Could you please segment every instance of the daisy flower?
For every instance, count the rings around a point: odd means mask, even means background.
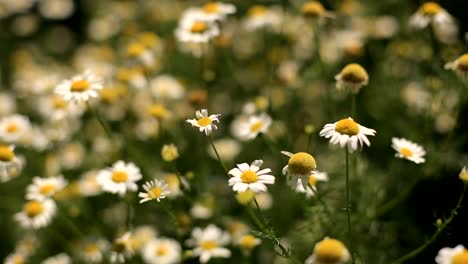
[[[271,169],[267,168],[262,170],[260,170],[261,165],[263,164],[263,160],[254,160],[250,166],[247,163],[237,164],[237,168],[234,168],[229,171],[229,174],[233,176],[229,180],[229,186],[233,186],[233,190],[237,192],[243,192],[249,189],[256,193],[259,192],[266,192],[267,188],[265,184],[274,184],[276,178],[268,173],[271,173]]]
[[[328,181],[328,177],[327,173],[324,172],[314,171],[309,177],[307,184],[307,188],[304,189],[304,187],[301,179],[298,180],[296,187],[296,192],[303,193],[305,193],[307,198],[314,196],[317,189],[316,185],[318,181]]]
[[[459,176],[460,180],[462,180],[464,184],[468,184],[468,171],[466,167],[463,167],[460,173],[459,172]]]
[[[227,15],[233,14],[236,12],[236,8],[234,5],[226,3],[218,2],[209,2],[204,5],[203,4],[202,10],[205,14],[207,18],[207,19],[220,21],[225,19]]]
[[[341,264],[347,262],[350,258],[350,254],[348,250],[342,242],[338,240],[327,237],[326,237],[315,245],[313,254],[308,258],[306,259],[305,264]]]
[[[112,249],[110,255],[110,259],[111,263],[124,263],[126,258],[133,256],[134,252],[134,251],[131,245],[130,235],[132,235],[128,232],[123,235],[115,240],[112,246]]]
[[[468,76],[468,53],[462,55],[455,60],[446,64],[445,65],[445,69],[453,70],[454,71],[458,74],[464,79],[466,80]]]
[[[369,77],[367,72],[361,65],[354,63],[345,66],[338,75],[335,76],[337,90],[350,89],[351,92],[355,94],[359,92],[360,88],[368,84]]]
[[[424,163],[425,161],[424,157],[426,153],[423,147],[404,138],[394,138],[396,137],[392,138],[392,148],[398,152],[394,155],[399,158],[404,158],[408,160],[412,161],[417,164]]]
[[[194,247],[193,252],[193,256],[199,256],[200,263],[206,263],[212,258],[217,257],[228,258],[231,256],[231,252],[229,249],[222,247],[227,245],[230,241],[230,237],[228,233],[222,230],[216,226],[211,224],[204,229],[196,227],[192,230],[192,237],[187,242],[188,245]]]
[[[263,134],[267,132],[270,125],[271,125],[272,121],[271,117],[264,113],[261,113],[263,114],[251,116],[244,122],[239,125],[239,132],[238,132],[241,139],[245,139],[248,140],[253,139],[258,136],[257,135],[261,133]]]
[[[139,197],[144,199],[140,200],[140,204],[151,200],[157,200],[157,202],[160,202],[160,200],[166,198],[166,196],[170,193],[168,185],[166,184],[164,180],[159,180],[155,179],[147,182],[143,185],[143,190],[144,188],[145,192],[139,192]]]
[[[65,253],[61,253],[54,256],[48,258],[41,262],[41,264],[68,264],[72,263],[70,256],[69,256]]]
[[[182,99],[185,94],[185,88],[177,79],[172,76],[168,75],[159,75],[150,81],[150,90],[154,97],[159,99],[163,99],[174,100]]]
[[[201,10],[194,8],[190,8],[185,11],[180,20],[178,27],[175,32],[176,37],[179,41],[183,42],[198,43],[207,43],[212,39],[220,34],[219,26],[212,20],[210,16],[207,16],[205,12]]]
[[[28,186],[26,190],[26,199],[31,200],[41,200],[45,199],[50,198],[56,193],[63,189],[67,185],[67,181],[66,181],[62,175],[55,177],[44,178],[36,177],[33,178],[33,183]]]
[[[84,109],[83,105],[75,104],[66,101],[63,97],[56,94],[51,95],[40,98],[38,104],[38,110],[41,115],[45,118],[49,118],[54,121],[58,121],[68,117],[78,117],[82,115],[85,109]]]
[[[136,191],[138,188],[135,182],[142,178],[139,168],[130,162],[126,164],[124,161],[118,161],[110,168],[104,169],[99,172],[97,177],[97,181],[101,186],[104,191],[112,193],[116,193],[122,196],[128,191]]]
[[[444,9],[437,3],[433,2],[427,2],[420,6],[416,13],[411,16],[410,21],[411,26],[419,29],[426,28],[430,23],[437,24],[453,24],[453,17]]]
[[[28,118],[22,115],[18,114],[8,116],[4,117],[0,120],[0,139],[5,142],[12,143],[19,143],[23,139],[24,139],[27,134],[29,134],[32,128],[30,122]]]
[[[0,182],[4,182],[9,180],[12,176],[16,176],[17,173],[22,170],[24,163],[22,159],[16,156],[14,150],[15,146],[13,145],[0,145]]]
[[[169,162],[171,162],[177,159],[179,156],[178,148],[173,144],[164,144],[161,150],[161,155],[164,161]]]
[[[23,207],[23,210],[15,215],[15,218],[20,224],[23,228],[32,229],[38,229],[47,226],[51,221],[56,212],[56,206],[55,202],[51,199],[45,199],[43,200],[31,200],[26,202]]]
[[[97,239],[99,240],[95,240],[85,241],[81,243],[78,253],[78,256],[82,259],[87,263],[102,263],[104,258],[104,253],[109,247],[109,242],[103,239]]]
[[[3,263],[6,264],[17,264],[26,263],[26,261],[27,257],[24,255],[20,253],[15,252],[15,253],[10,254],[5,258]]]
[[[332,18],[335,16],[330,12],[328,12],[325,8],[320,2],[312,0],[305,2],[302,6],[302,14],[305,18],[320,22],[325,18]]]
[[[55,89],[55,93],[63,97],[66,101],[70,101],[76,103],[86,102],[92,97],[96,98],[99,94],[99,90],[103,88],[102,80],[90,71],[85,71],[83,74],[77,75],[73,77],[69,80],[65,80],[58,84]]]
[[[352,118],[348,117],[347,119],[342,119],[332,124],[326,124],[320,132],[320,137],[330,138],[330,143],[335,144],[339,144],[341,148],[347,147],[350,152],[355,151],[364,144],[370,147],[370,143],[366,136],[374,136],[376,132],[375,130],[367,128],[355,122]]]
[[[468,263],[468,251],[463,245],[459,245],[454,248],[446,247],[439,250],[438,254],[435,259],[436,264],[461,264]]]
[[[185,121],[193,126],[198,127],[200,132],[204,132],[208,137],[212,131],[217,129],[217,126],[212,122],[218,122],[219,124],[219,119],[220,114],[208,115],[208,113],[207,109],[204,109],[196,111],[196,119],[189,119]]]
[[[261,244],[261,240],[258,238],[250,234],[246,234],[242,236],[241,236],[237,242],[237,243],[243,251],[250,252],[256,247]]]
[[[281,17],[278,12],[276,12],[270,8],[263,5],[254,5],[248,10],[247,17],[245,21],[245,28],[249,31],[253,31],[262,28],[270,26],[278,26],[281,22]]]
[[[173,239],[165,238],[157,238],[159,239],[154,239],[148,242],[145,246],[142,251],[142,256],[144,260],[147,264],[172,264],[179,263],[181,259],[181,247],[177,241]]]
[[[288,177],[288,183],[292,188],[296,188],[297,184],[301,182],[303,189],[307,189],[307,185],[309,180],[310,175],[312,175],[317,166],[315,160],[313,156],[307,153],[303,152],[299,152],[294,154],[286,151],[282,151],[281,153],[289,157],[288,164],[282,168],[282,173]]]

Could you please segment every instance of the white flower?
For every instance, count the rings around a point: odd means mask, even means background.
[[[126,164],[124,161],[118,161],[110,168],[104,169],[99,172],[97,177],[97,181],[101,186],[103,190],[107,192],[116,193],[122,196],[128,191],[136,191],[138,188],[135,182],[142,178],[139,168],[132,163],[131,162]]]
[[[41,115],[48,120],[55,121],[61,120],[68,117],[77,117],[81,116],[84,111],[83,105],[76,104],[66,101],[63,97],[56,94],[45,96],[40,98],[38,104],[38,110]]]
[[[236,8],[234,5],[226,3],[218,2],[209,2],[204,5],[203,4],[202,10],[205,14],[208,20],[223,20],[225,19],[227,15],[236,13]]]
[[[190,8],[184,12],[179,22],[178,28],[176,29],[175,34],[177,39],[182,42],[199,43],[207,43],[212,39],[220,34],[219,28],[217,24],[203,11],[199,9],[195,8]]]
[[[243,192],[249,189],[255,192],[266,192],[267,188],[265,184],[274,184],[276,178],[268,173],[271,173],[271,169],[267,168],[259,171],[261,165],[263,164],[263,160],[254,160],[250,166],[247,163],[237,164],[237,168],[234,168],[229,171],[229,174],[233,176],[229,180],[229,186],[233,186],[233,190],[237,192]]]
[[[103,239],[97,239],[99,240],[84,241],[80,246],[80,250],[78,255],[79,255],[81,259],[88,263],[103,263],[104,253],[109,247],[109,242]]]
[[[305,193],[307,198],[314,196],[316,191],[317,191],[317,186],[316,188],[317,181],[328,181],[328,177],[327,173],[324,172],[314,171],[309,177],[307,184],[307,188],[304,188],[304,186],[301,179],[298,180],[296,186],[296,192]]]
[[[424,157],[426,153],[423,147],[408,140],[403,138],[394,138],[396,137],[392,138],[392,148],[398,152],[394,155],[399,158],[404,158],[408,160],[412,161],[417,164],[424,163],[425,161]]]
[[[41,262],[41,264],[70,264],[71,262],[71,258],[65,253],[61,253],[54,256],[48,258]]]
[[[212,131],[217,129],[217,126],[212,122],[218,122],[219,124],[219,119],[220,114],[208,115],[208,113],[207,109],[204,109],[196,111],[196,118],[198,119],[189,119],[185,121],[193,126],[198,127],[200,132],[204,132],[206,135],[210,135]]]
[[[140,192],[138,196],[144,199],[140,200],[140,204],[151,200],[157,200],[159,203],[161,199],[167,198],[165,197],[170,193],[168,185],[166,184],[164,180],[159,180],[155,179],[147,182],[143,185],[143,190],[144,188],[145,192]]]
[[[148,242],[143,249],[142,253],[143,259],[147,264],[172,264],[179,263],[181,259],[181,248],[179,244],[176,240],[172,239],[164,238],[157,238],[159,239],[154,239]]]
[[[0,145],[0,182],[5,182],[9,180],[13,177],[19,175],[24,166],[24,162],[22,158],[17,157],[14,152],[15,145]]]
[[[342,264],[346,262],[350,259],[350,254],[348,250],[342,242],[338,240],[326,237],[315,245],[313,254],[308,258],[306,259],[305,264]]]
[[[94,74],[89,71],[85,71],[83,74],[77,75],[73,77],[69,80],[65,80],[58,84],[55,89],[55,93],[63,97],[66,101],[70,101],[74,103],[80,103],[88,101],[91,97],[95,98],[99,96],[99,90],[103,89],[103,84],[101,79]]]
[[[10,143],[19,143],[31,130],[31,126],[30,122],[28,118],[22,115],[16,114],[9,116],[5,117],[0,120],[0,140]]]
[[[67,185],[67,181],[66,181],[62,175],[55,177],[44,178],[36,177],[33,178],[33,183],[28,186],[26,190],[26,199],[31,200],[41,200],[45,199],[50,198],[56,193],[63,189]]]
[[[9,255],[5,258],[3,263],[6,264],[11,264],[26,263],[26,258],[28,257],[20,253],[19,253],[16,252]]]
[[[80,194],[86,197],[91,196],[95,196],[101,194],[103,190],[102,189],[101,185],[99,184],[97,180],[98,172],[97,170],[93,170],[83,173],[78,181],[78,186]]]
[[[355,94],[359,92],[360,88],[368,84],[369,77],[367,72],[361,65],[354,63],[345,66],[338,75],[335,76],[337,90],[341,90],[349,88],[351,92]]]
[[[286,151],[281,151],[281,153],[289,157],[288,164],[282,168],[282,173],[288,177],[288,183],[292,188],[296,189],[298,183],[302,183],[303,189],[307,189],[307,187],[310,175],[312,175],[317,166],[316,163],[315,158],[311,155],[307,153],[303,152],[299,152],[294,154]]]
[[[239,238],[236,244],[238,244],[241,248],[242,249],[249,252],[259,245],[261,244],[261,240],[250,234],[245,234]]]
[[[443,24],[452,23],[453,19],[451,15],[444,9],[438,4],[434,2],[426,2],[418,9],[416,13],[411,16],[410,21],[411,26],[419,29],[427,27],[431,22],[435,24]]]
[[[279,13],[272,9],[262,5],[255,5],[248,10],[248,14],[245,23],[245,28],[249,31],[254,31],[254,30],[270,26],[278,26],[281,22],[281,17]]]
[[[184,96],[185,92],[185,88],[178,80],[173,77],[169,75],[159,75],[150,81],[150,89],[155,98],[162,99],[170,99],[175,100],[180,99]]]
[[[123,235],[115,240],[112,246],[112,250],[110,254],[110,261],[113,263],[124,263],[126,258],[133,256],[134,252],[133,248],[132,247],[130,236],[131,236],[130,232],[128,232]]]
[[[446,247],[439,250],[438,254],[435,259],[436,264],[459,264],[467,263],[468,261],[468,252],[463,245],[459,245],[454,248],[452,248]]]
[[[20,224],[23,228],[32,229],[38,229],[47,226],[51,221],[56,212],[56,206],[55,202],[51,199],[45,199],[40,201],[38,200],[31,200],[26,202],[23,207],[23,210],[15,215],[15,218]]]
[[[454,71],[458,74],[464,79],[466,80],[468,76],[468,53],[462,55],[455,60],[446,64],[445,65],[445,69],[453,70]]]
[[[192,237],[187,242],[188,245],[194,247],[193,252],[193,256],[199,256],[200,263],[206,263],[213,257],[217,257],[228,258],[231,256],[231,252],[229,249],[222,247],[229,243],[230,237],[228,233],[222,230],[216,226],[211,224],[204,229],[197,227],[192,230]]]
[[[320,132],[320,136],[330,139],[330,143],[335,144],[339,144],[341,148],[347,147],[350,152],[355,151],[364,144],[370,147],[370,143],[366,136],[374,136],[377,131],[365,127],[360,125],[351,118],[349,117],[346,119],[342,119],[332,124],[326,124]]]
[[[261,133],[263,134],[267,132],[270,125],[271,125],[272,121],[271,117],[264,113],[261,113],[263,114],[250,116],[246,121],[241,123],[239,126],[239,131],[238,133],[241,139],[248,140],[253,139],[258,136],[257,135]]]

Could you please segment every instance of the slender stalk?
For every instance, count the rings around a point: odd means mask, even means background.
[[[432,244],[433,244],[446,228],[452,221],[457,214],[457,210],[461,207],[465,192],[467,188],[467,185],[465,185],[463,190],[460,196],[455,208],[452,211],[449,217],[442,225],[438,227],[437,231],[431,236],[431,238],[422,245],[410,252],[396,260],[391,264],[398,264],[403,263],[415,257],[421,253]]]
[[[330,220],[333,221],[332,219],[333,219],[331,212],[329,208],[325,202],[323,200],[320,194],[316,188],[315,190],[311,184],[308,184],[309,187],[312,191],[313,192],[316,199],[321,205],[324,209]]]
[[[345,148],[346,166],[346,208],[347,216],[348,234],[348,238],[350,245],[351,245],[355,244],[353,242],[351,226],[351,206],[350,201],[349,180],[349,152],[348,147]],[[355,264],[354,253],[351,247],[351,251],[352,263]]]
[[[91,105],[88,100],[87,105],[88,107],[92,112],[96,119],[100,124],[103,129],[110,140],[112,137],[112,133],[110,129],[102,118],[97,110],[93,107]]]
[[[357,117],[356,116],[356,94],[350,93],[351,107],[351,111],[350,111],[352,119],[353,118]]]
[[[208,138],[213,150],[214,150],[216,156],[219,162],[223,168],[227,176],[229,177],[229,175],[228,171],[223,162],[216,148],[210,135],[209,134]]]
[[[127,196],[125,200],[126,201],[127,209],[127,217],[126,222],[127,230],[132,230],[133,224],[132,225],[134,214],[134,210],[132,204],[132,200],[130,194],[127,194]]]

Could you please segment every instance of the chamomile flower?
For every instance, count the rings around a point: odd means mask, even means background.
[[[102,80],[90,71],[85,71],[83,74],[77,75],[68,80],[65,80],[58,84],[55,89],[55,93],[63,97],[66,101],[70,101],[74,103],[80,103],[88,101],[90,98],[94,98],[98,97],[100,91],[103,87]]]
[[[228,233],[222,230],[216,226],[211,224],[204,229],[197,227],[192,230],[192,237],[187,242],[188,246],[193,246],[193,256],[199,256],[200,263],[206,263],[212,258],[220,257],[225,258],[229,258],[231,255],[231,251],[225,247],[230,241],[230,237]]]
[[[151,200],[155,200],[159,203],[161,199],[167,198],[165,197],[170,193],[168,185],[166,184],[164,180],[159,180],[155,179],[147,182],[143,185],[143,190],[144,188],[145,192],[140,192],[138,196],[144,199],[140,200],[140,204]]]
[[[48,258],[41,262],[41,264],[68,264],[72,263],[70,256],[69,256],[65,253],[61,253],[54,256],[52,256]]]
[[[411,161],[417,164],[424,163],[425,161],[424,157],[426,153],[423,147],[406,139],[402,138],[394,138],[396,137],[392,138],[392,148],[398,152],[394,155],[399,158],[403,158]]]
[[[149,86],[150,86],[150,90],[155,98],[162,99],[166,99],[173,100],[182,99],[185,94],[185,88],[177,79],[172,76],[168,75],[159,75],[150,81]]]
[[[217,129],[217,127],[214,123],[214,122],[218,122],[219,124],[219,118],[220,114],[218,114],[208,115],[208,113],[207,109],[204,109],[196,111],[196,119],[187,119],[186,122],[191,124],[192,126],[197,127],[198,127],[200,132],[204,132],[207,136],[211,134],[212,131]]]
[[[3,263],[6,264],[19,264],[26,263],[26,261],[27,257],[24,255],[20,253],[15,252],[15,253],[10,254],[5,258]]]
[[[463,245],[459,245],[454,248],[446,247],[439,250],[438,254],[435,259],[436,264],[463,264],[468,263],[468,251]]]
[[[433,2],[427,2],[420,6],[416,13],[411,16],[410,21],[411,26],[419,29],[427,27],[430,23],[437,24],[442,24],[453,23],[453,17],[443,8],[437,3]]]
[[[370,143],[367,136],[374,136],[376,132],[375,130],[367,128],[355,122],[352,118],[348,117],[331,124],[326,124],[320,132],[320,136],[325,138],[330,139],[330,143],[335,144],[339,144],[341,148],[347,147],[350,152],[355,151],[364,144],[370,147]]]
[[[56,94],[51,95],[40,98],[38,105],[38,110],[44,118],[49,118],[54,121],[58,121],[68,117],[79,117],[84,111],[83,105],[75,104],[66,101],[63,97]]]
[[[468,53],[462,55],[455,60],[446,64],[445,65],[445,69],[453,70],[454,71],[458,74],[465,80],[467,80],[468,78]]]
[[[348,89],[354,94],[358,93],[361,87],[368,84],[369,77],[367,72],[361,65],[354,63],[345,66],[338,75],[335,76],[336,82],[336,86],[338,90]]]
[[[307,198],[314,196],[317,189],[316,185],[318,181],[328,181],[328,177],[327,173],[324,172],[314,171],[309,177],[307,184],[307,188],[304,189],[304,187],[302,183],[302,179],[299,179],[296,186],[296,192],[303,193],[305,193]]]
[[[123,161],[118,161],[110,168],[104,169],[99,172],[97,177],[97,181],[101,186],[104,191],[118,194],[122,196],[128,191],[136,191],[138,188],[136,182],[142,178],[139,168],[132,163],[126,163]]]
[[[161,151],[161,155],[164,161],[169,162],[171,162],[175,160],[179,157],[179,153],[177,147],[173,144],[164,144]]]
[[[95,240],[92,240],[84,241],[80,244],[78,254],[78,256],[86,262],[89,263],[102,263],[104,258],[104,253],[109,247],[109,242],[103,239],[99,239]]]
[[[333,18],[334,16],[331,12],[327,11],[323,5],[320,2],[312,0],[309,0],[302,5],[302,14],[305,18],[320,22],[325,18]]]
[[[227,15],[233,14],[236,12],[236,8],[234,5],[226,3],[219,2],[213,1],[215,2],[209,2],[203,5],[202,10],[205,14],[207,18],[207,19],[221,21],[225,19]]]
[[[256,247],[261,244],[261,240],[258,238],[250,234],[246,234],[242,236],[241,236],[237,242],[237,243],[242,250],[248,253],[250,252]]]
[[[288,183],[292,188],[296,188],[297,184],[301,182],[303,189],[307,189],[307,185],[309,180],[310,175],[312,175],[317,166],[316,163],[315,158],[311,155],[307,153],[303,152],[299,152],[294,154],[286,151],[282,151],[281,153],[289,157],[288,164],[282,168],[282,173],[288,177]]]
[[[179,41],[183,42],[196,43],[206,43],[221,33],[218,26],[209,16],[208,17],[204,11],[197,9],[191,8],[185,11],[180,20],[178,27],[175,32],[176,37]]]
[[[271,125],[272,121],[271,117],[264,113],[263,114],[250,116],[247,120],[239,125],[239,131],[238,133],[241,139],[249,140],[254,138],[258,136],[257,135],[261,133],[263,134],[267,132],[270,125]]]
[[[28,229],[38,229],[46,226],[50,223],[56,212],[56,206],[55,202],[51,199],[45,199],[43,200],[31,200],[26,202],[23,207],[23,210],[15,215],[15,220],[19,222],[22,227]]]
[[[272,9],[266,6],[262,5],[254,5],[248,10],[247,17],[245,21],[245,28],[249,31],[253,31],[261,28],[275,26],[279,25],[281,22],[281,17],[279,13]]]
[[[22,159],[16,156],[14,151],[15,145],[0,145],[0,182],[5,182],[9,180],[14,176],[18,175],[18,173],[22,170],[24,163]]]
[[[315,245],[313,254],[308,258],[306,259],[305,264],[342,264],[346,262],[350,259],[350,254],[348,250],[342,242],[338,240],[326,237]]]
[[[177,241],[173,239],[165,238],[158,238],[150,241],[146,244],[142,251],[143,260],[148,264],[172,264],[179,263],[181,259],[181,247]]]
[[[113,263],[124,263],[126,258],[130,258],[134,253],[134,251],[131,245],[131,241],[130,239],[131,233],[127,232],[113,242],[112,249],[110,255],[110,261]]]
[[[50,198],[56,193],[62,190],[67,185],[67,181],[66,181],[61,174],[60,176],[47,178],[35,177],[33,179],[33,183],[28,186],[26,190],[26,199],[31,200],[41,200],[45,199]]]
[[[237,168],[234,168],[229,171],[229,174],[233,176],[229,180],[229,186],[233,186],[233,190],[237,192],[244,192],[249,189],[256,193],[259,192],[266,192],[267,188],[265,184],[274,184],[276,178],[268,173],[271,173],[271,169],[267,168],[262,170],[260,170],[261,165],[263,164],[263,160],[254,160],[250,166],[247,163],[237,164]]]
[[[24,139],[29,132],[30,134],[31,128],[31,124],[28,118],[22,115],[18,114],[14,114],[9,116],[3,117],[0,121],[0,139],[5,142],[12,143],[20,143],[22,139]]]

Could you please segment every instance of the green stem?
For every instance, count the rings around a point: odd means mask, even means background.
[[[127,217],[126,222],[127,230],[132,230],[133,225],[132,225],[134,214],[134,210],[132,204],[132,200],[130,194],[127,194],[127,196],[125,200],[127,207]]]
[[[356,95],[352,93],[350,93],[351,107],[351,117],[354,118],[355,118],[356,114]]]
[[[227,169],[222,161],[222,160],[216,148],[210,135],[209,134],[208,138],[213,150],[214,150],[216,156],[219,162],[223,168],[227,176],[229,177],[229,174]]]
[[[457,210],[461,207],[465,192],[467,188],[467,185],[465,185],[463,190],[460,196],[456,206],[452,211],[449,218],[440,226],[439,226],[437,230],[431,237],[431,238],[422,245],[393,262],[392,264],[398,264],[403,263],[415,257],[421,253],[428,247],[436,241],[437,239],[443,232],[446,228],[452,221],[457,214]]]
[[[105,122],[102,118],[97,110],[93,107],[91,105],[88,100],[87,104],[88,106],[88,107],[92,112],[96,119],[98,121],[105,132],[109,139],[112,139],[112,133],[109,127],[107,126]]]
[[[351,251],[352,263],[355,264],[354,253],[352,249],[354,242],[353,242],[351,226],[351,206],[350,201],[349,180],[349,151],[347,145],[345,149],[346,163],[346,209],[347,215],[348,235],[348,240],[351,246]]]
[[[333,219],[331,212],[329,208],[325,202],[323,200],[321,196],[318,191],[319,190],[314,189],[312,185],[310,184],[308,184],[309,187],[312,191],[313,192],[316,199],[321,205],[324,209],[326,213],[330,220]]]

